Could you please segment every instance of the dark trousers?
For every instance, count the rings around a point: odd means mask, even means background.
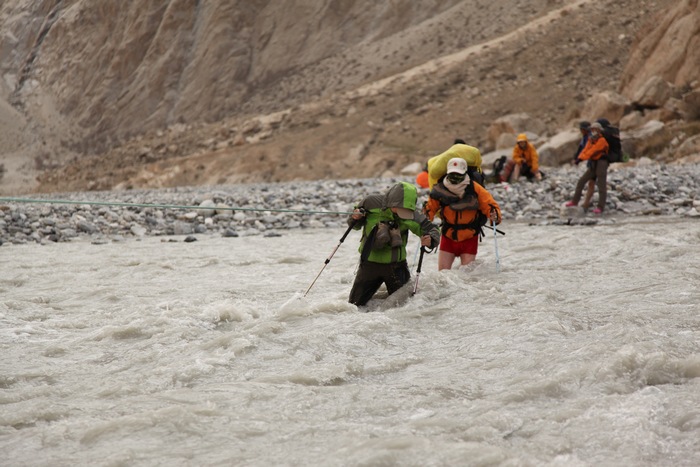
[[[574,195],[573,200],[574,203],[578,204],[581,198],[584,187],[589,180],[595,179],[599,193],[598,202],[598,208],[604,211],[606,202],[607,190],[607,171],[609,163],[604,158],[596,161],[592,161],[591,165],[587,167],[586,172],[582,175],[577,184]]]
[[[405,261],[386,264],[365,261],[361,262],[349,297],[349,302],[357,306],[364,306],[372,297],[383,283],[386,284],[388,293],[392,294],[408,282],[410,278],[410,272]]]
[[[501,174],[501,180],[499,181],[509,182],[513,171],[516,165],[515,161],[511,159],[505,165]],[[530,180],[534,178],[536,174],[533,174],[529,165],[523,162],[520,169],[520,176],[523,176]]]

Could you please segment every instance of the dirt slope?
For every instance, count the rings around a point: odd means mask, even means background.
[[[23,172],[41,175],[37,186],[16,187],[8,170],[3,181],[4,189],[51,191],[187,185],[249,181],[361,177],[375,176],[440,152],[458,135],[487,151],[486,128],[496,117],[523,111],[545,122],[550,133],[570,124],[592,92],[618,88],[635,36],[663,9],[678,3],[674,1],[542,0],[525,1],[401,0],[386,2],[316,0],[200,2],[184,0],[147,0],[140,2],[69,0],[42,1],[8,0],[1,5],[0,67],[5,79],[0,94],[26,119],[17,150],[2,150],[5,160],[33,161]]]

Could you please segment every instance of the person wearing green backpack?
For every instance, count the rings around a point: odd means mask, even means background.
[[[361,255],[359,266],[349,298],[349,302],[358,306],[365,306],[384,283],[390,295],[406,284],[411,279],[406,260],[406,249],[409,231],[420,238],[422,247],[433,248],[438,246],[440,239],[440,230],[416,208],[417,198],[417,188],[412,183],[400,182],[393,185],[386,194],[376,194],[368,196],[356,205],[347,223],[357,230],[362,230],[359,251]]]

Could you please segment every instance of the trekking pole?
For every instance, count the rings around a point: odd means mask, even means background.
[[[341,238],[339,242],[325,261],[323,266],[316,277],[303,295],[304,298],[313,286],[319,277],[338,249],[350,232],[357,222],[357,220],[353,220],[344,234]]]
[[[420,248],[420,254],[417,268],[416,273],[416,279],[412,293],[412,296],[416,294],[418,287],[419,276],[421,271],[422,264],[423,258],[424,253],[428,253],[432,252],[432,249],[426,251],[426,247],[422,246]]]
[[[421,249],[421,245],[419,243],[419,248],[416,249],[414,255],[413,261],[411,267],[411,273],[413,270],[414,266],[416,266],[416,260],[418,256],[419,250]]]
[[[494,234],[495,255],[496,257],[496,273],[500,272],[500,260],[498,251],[497,238],[497,231],[496,227],[495,220],[492,220],[492,226]]]

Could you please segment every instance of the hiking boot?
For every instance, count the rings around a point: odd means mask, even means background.
[[[577,206],[577,203],[572,202],[574,201],[569,201],[564,205],[567,207],[573,207]]]
[[[603,210],[597,207],[595,208],[594,208],[592,212],[597,215],[602,214]]]

